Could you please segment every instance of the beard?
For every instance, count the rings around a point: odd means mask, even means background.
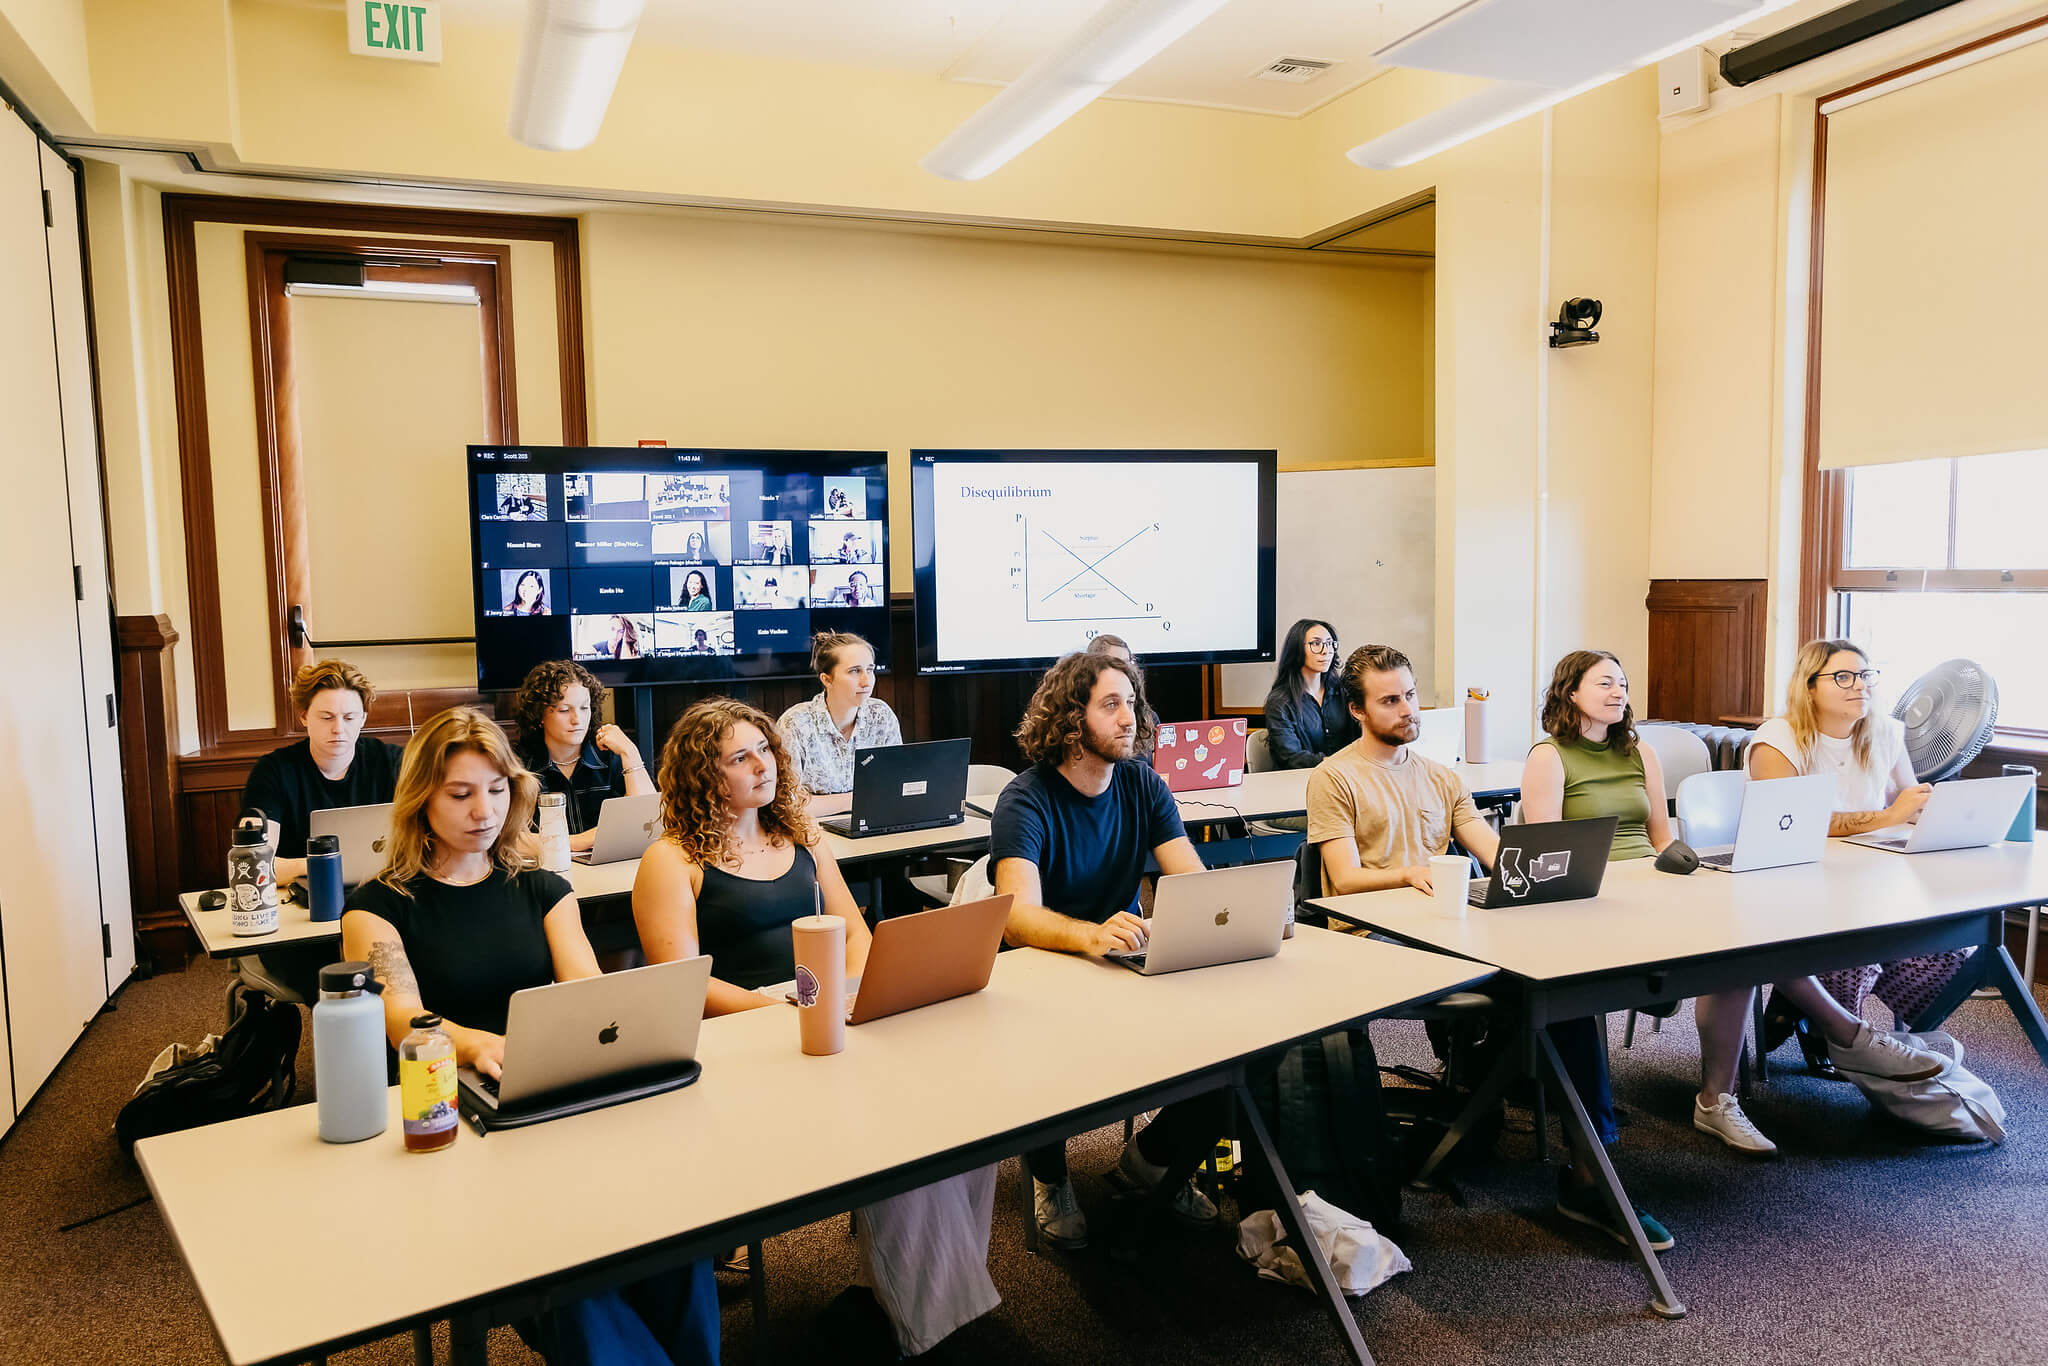
[[[1397,748],[1415,741],[1419,736],[1421,728],[1419,718],[1408,722],[1406,726],[1397,731],[1385,731],[1371,727],[1366,728],[1374,739],[1386,745]]]
[[[1133,757],[1135,753],[1135,731],[1129,734],[1114,732],[1105,737],[1084,726],[1080,740],[1085,752],[1110,764]]]

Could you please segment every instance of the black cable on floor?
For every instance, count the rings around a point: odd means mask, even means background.
[[[150,1202],[153,1198],[152,1194],[146,1193],[123,1204],[60,1226],[57,1231],[61,1233],[67,1233]]]

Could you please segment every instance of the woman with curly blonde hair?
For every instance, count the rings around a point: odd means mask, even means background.
[[[850,986],[863,970],[871,937],[822,834],[805,810],[806,795],[772,718],[741,701],[714,697],[694,704],[677,720],[663,747],[659,766],[663,835],[642,858],[631,897],[636,928],[650,964],[709,953],[714,963],[706,1014],[717,1015],[780,1005],[781,991],[763,992],[795,977],[791,921],[818,910],[846,921],[846,974]],[[860,1276],[829,1312],[849,1336],[870,1338],[859,1346],[916,1356],[1000,1302],[986,1267],[995,1168],[988,1167],[864,1207],[857,1221]]]

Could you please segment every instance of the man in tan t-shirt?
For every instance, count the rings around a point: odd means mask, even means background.
[[[1413,670],[1407,656],[1388,646],[1367,646],[1353,652],[1344,667],[1348,706],[1363,730],[1360,738],[1324,761],[1312,774],[1307,787],[1308,843],[1320,846],[1324,893],[1333,895],[1382,890],[1406,885],[1431,892],[1429,857],[1447,853],[1452,835],[1490,870],[1499,842],[1453,770],[1408,748],[1421,732]]]

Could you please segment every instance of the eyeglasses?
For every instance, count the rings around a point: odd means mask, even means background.
[[[1336,641],[1332,639],[1311,639],[1304,642],[1306,651],[1320,654],[1331,653],[1336,649]]]
[[[1820,678],[1830,678],[1838,688],[1846,691],[1860,681],[1866,688],[1874,686],[1880,675],[1880,671],[1876,669],[1865,669],[1860,671],[1841,670],[1813,674],[1809,680],[1809,686]]]

